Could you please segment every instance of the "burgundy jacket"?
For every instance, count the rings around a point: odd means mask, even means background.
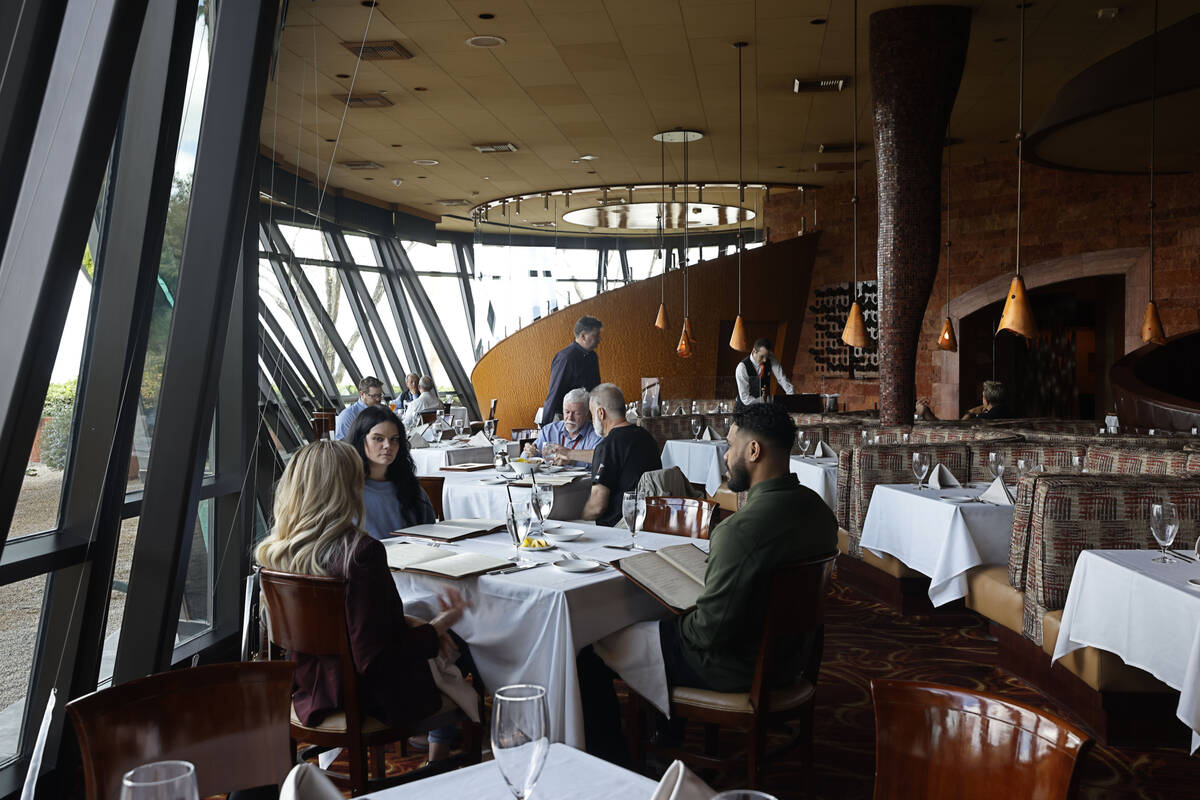
[[[441,703],[440,693],[434,684],[428,663],[439,651],[439,640],[435,629],[427,624],[413,627],[406,624],[403,605],[387,565],[385,550],[381,542],[363,535],[356,544],[347,575],[346,616],[352,655],[358,677],[359,696],[365,712],[392,726],[402,726],[421,720],[437,711]],[[297,716],[304,725],[313,725],[342,706],[343,683],[339,658],[335,656],[317,656],[295,653],[293,701]],[[340,576],[341,562],[331,565],[331,575]]]

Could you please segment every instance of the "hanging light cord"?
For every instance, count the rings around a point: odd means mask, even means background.
[[[947,149],[946,194],[946,281],[947,315],[949,317],[949,305],[951,297],[950,288],[951,245],[950,232],[951,186],[952,146],[948,142]]]
[[[858,255],[858,169],[858,161],[857,150],[858,146],[857,101],[858,94],[857,89],[858,45],[857,38],[857,20],[858,0],[854,0],[853,9],[853,22],[852,27],[853,53],[852,104],[852,130],[853,190],[852,199],[853,271],[852,304],[858,300],[858,282],[857,277]]]
[[[1021,1],[1019,20],[1019,79],[1018,130],[1016,136],[1018,147],[1017,202],[1016,215],[1016,233],[1017,237],[1016,254],[1016,275],[1020,278],[1021,266],[1021,233],[1023,142],[1024,138],[1023,121],[1024,60],[1025,7],[1029,4]]]
[[[1152,92],[1151,101],[1150,169],[1149,176],[1150,193],[1149,210],[1150,229],[1149,234],[1149,255],[1150,259],[1149,282],[1149,292],[1150,302],[1154,301],[1154,284],[1155,206],[1156,133],[1157,36],[1158,24],[1158,1],[1155,0],[1153,12],[1152,60],[1151,79]]]
[[[665,305],[665,274],[668,268],[670,260],[664,244],[666,222],[665,217],[665,138],[660,138],[660,201],[658,218],[659,250],[663,257],[663,270],[660,283],[660,304]]]
[[[687,318],[689,314],[689,288],[688,281],[689,271],[688,240],[689,208],[688,208],[689,153],[690,135],[685,131],[684,138],[684,172],[683,176],[684,192],[683,212],[684,232],[683,264],[684,272],[684,317]]]
[[[743,119],[743,76],[742,51],[747,43],[739,42],[734,44],[738,51],[738,86],[739,120],[739,203],[737,240],[738,244],[738,316],[742,314],[742,252],[744,248],[744,237],[742,226],[744,213],[741,206],[744,204],[745,190],[743,179]]]

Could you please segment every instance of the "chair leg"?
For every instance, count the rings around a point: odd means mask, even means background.
[[[367,759],[368,755],[361,746],[347,746],[348,772],[352,797],[356,797],[366,792],[367,784]]]
[[[378,745],[370,749],[374,765],[375,779],[379,780],[386,777],[386,762],[385,755],[386,745]]]
[[[718,724],[714,723],[704,723],[704,755],[712,757],[717,757],[719,750],[719,738],[720,728]]]
[[[752,789],[757,789],[760,784],[760,773],[764,756],[766,732],[766,726],[756,718],[747,734],[748,738],[747,747],[747,786]]]
[[[629,727],[629,756],[632,769],[640,774],[645,774],[645,753],[646,749],[644,723],[645,717],[645,712],[640,698],[635,691],[630,690],[629,697],[629,710],[630,714]]]

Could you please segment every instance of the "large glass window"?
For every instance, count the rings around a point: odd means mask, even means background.
[[[0,606],[3,610],[3,619],[0,625],[0,765],[12,761],[20,752],[22,723],[37,641],[47,576],[40,575],[35,577],[0,586]]]

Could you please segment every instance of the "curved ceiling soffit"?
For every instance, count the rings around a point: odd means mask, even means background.
[[[1026,137],[1026,161],[1051,168],[1088,172],[1136,174],[1148,173],[1151,81],[1152,36],[1148,36],[1086,68],[1067,83]],[[1190,172],[1200,168],[1200,152],[1193,133],[1200,122],[1200,59],[1196,58],[1195,46],[1200,39],[1200,13],[1158,31],[1158,173],[1162,174]]]

